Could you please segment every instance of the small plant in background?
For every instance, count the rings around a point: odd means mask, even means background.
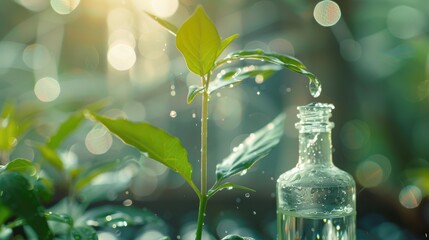
[[[218,59],[223,52],[238,36],[238,33],[222,40],[219,35],[217,29],[207,15],[203,8],[199,6],[190,18],[179,28],[165,20],[148,13],[152,18],[176,36],[176,46],[182,54],[190,71],[199,76],[202,84],[189,87],[187,102],[191,103],[198,95],[202,95],[201,112],[201,176],[199,189],[195,184],[192,176],[193,170],[188,158],[187,151],[182,145],[179,139],[148,123],[136,123],[123,119],[112,119],[90,112],[90,117],[104,125],[114,134],[128,144],[148,154],[149,157],[165,165],[180,174],[194,191],[199,199],[199,206],[197,226],[194,238],[198,240],[202,238],[204,218],[208,200],[221,190],[235,188],[253,191],[252,189],[227,181],[230,177],[240,173],[244,173],[260,159],[267,155],[273,147],[277,145],[283,133],[284,114],[281,114],[263,128],[251,134],[228,156],[216,167],[216,182],[208,189],[207,174],[208,151],[207,153],[208,120],[209,116],[208,107],[210,95],[223,88],[232,86],[239,83],[248,78],[259,76],[265,79],[275,72],[280,70],[284,67],[307,76],[309,80],[310,93],[315,97],[319,96],[321,89],[320,84],[314,75],[298,60],[289,56],[265,52],[261,50],[247,50],[231,52],[224,59]],[[263,66],[250,64],[243,67],[224,68],[230,62],[242,60],[257,60],[263,62]],[[235,235],[225,237],[225,239],[243,239],[242,237]]]

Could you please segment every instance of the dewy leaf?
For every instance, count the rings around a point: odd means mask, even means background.
[[[221,239],[222,240],[254,240],[254,238],[248,237],[243,237],[239,235],[233,234],[229,235],[228,235]]]
[[[176,41],[176,45],[184,57],[188,67],[192,72],[200,76],[203,76],[209,72],[210,72],[217,58],[219,49],[221,44],[221,40],[216,28],[203,9],[200,5],[193,14],[181,27],[177,32]]]
[[[291,56],[274,53],[267,53],[259,49],[254,50],[246,50],[236,51],[229,54],[223,59],[217,62],[215,68],[221,66],[222,64],[237,60],[255,60],[264,61],[285,67],[291,70],[302,74],[308,77],[311,81],[315,81],[316,77],[313,73],[309,72],[306,67],[302,62],[295,58]]]
[[[264,79],[270,77],[273,73],[282,69],[281,66],[269,64],[271,65],[258,66],[252,65],[241,68],[234,68],[224,69],[219,72],[214,80],[210,84],[209,89],[209,93],[213,92],[226,87],[240,83],[244,80],[253,77],[260,77]]]
[[[191,103],[198,93],[202,93],[204,89],[203,87],[194,85],[190,85],[192,86],[189,86],[188,91],[187,100],[188,104]]]
[[[122,119],[111,119],[92,113],[90,114],[94,119],[102,124],[118,137],[126,143],[138,149],[143,152],[148,152],[149,157],[163,164],[177,172],[189,183],[192,184],[192,165],[189,163],[186,149],[181,144],[180,140],[176,137],[169,135],[168,133],[161,129],[144,122],[137,123]]]
[[[37,171],[35,167],[31,161],[23,159],[16,159],[8,163],[4,166],[0,168],[0,173],[3,171],[13,171],[20,172],[27,175],[34,176],[35,175]]]
[[[219,191],[220,191],[226,188],[230,190],[232,190],[234,188],[250,191],[254,192],[256,191],[252,189],[247,187],[236,184],[229,182],[227,182],[220,185],[209,190],[208,194],[208,198],[210,198]]]
[[[34,230],[38,237],[38,239],[53,239],[53,235],[49,228],[44,214],[44,210],[33,191],[31,185],[26,178],[18,172],[2,172],[0,175],[0,203],[6,206],[17,216],[23,218],[30,227]]]
[[[45,212],[45,216],[48,221],[53,221],[66,224],[70,226],[73,226],[73,221],[72,217],[66,214],[51,212]]]
[[[219,56],[226,48],[227,47],[239,36],[239,34],[235,34],[231,36],[226,38],[221,41],[221,45],[219,49],[218,50],[217,57],[219,57]]]
[[[98,240],[98,236],[96,231],[94,228],[87,226],[78,226],[80,227],[75,227],[72,229],[72,233],[73,239],[86,240]]]
[[[219,182],[229,177],[247,170],[257,161],[266,156],[279,142],[283,134],[283,128],[285,116],[284,114],[280,114],[271,122],[261,129],[256,132],[251,134],[226,158],[221,163],[216,166],[216,171],[217,181]]]
[[[162,26],[168,30],[169,32],[175,36],[176,36],[178,29],[178,27],[171,23],[148,12],[145,12],[147,15],[157,22]]]

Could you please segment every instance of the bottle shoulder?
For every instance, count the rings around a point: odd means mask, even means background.
[[[355,182],[352,176],[348,173],[340,169],[333,165],[329,166],[323,165],[311,165],[309,166],[298,166],[284,173],[278,178],[277,182],[287,186],[318,187],[341,186],[350,186],[355,187]]]

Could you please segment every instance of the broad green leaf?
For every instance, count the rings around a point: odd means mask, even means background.
[[[44,210],[33,191],[31,185],[26,178],[18,172],[4,172],[0,174],[0,203],[6,206],[17,216],[23,218],[30,227],[34,230],[38,237],[38,239],[52,239],[53,237],[52,233],[49,228],[44,214]]]
[[[9,152],[15,147],[17,143],[17,139],[20,133],[19,126],[14,116],[14,108],[12,104],[8,103],[4,105],[3,110],[1,114],[0,121],[0,151],[4,151]]]
[[[221,40],[216,28],[203,9],[200,5],[193,14],[180,28],[177,33],[176,40],[176,46],[185,58],[188,68],[194,73],[200,76],[203,76],[210,72],[217,58],[219,49],[221,46]]]
[[[240,83],[244,80],[253,77],[261,77],[265,79],[271,76],[273,73],[282,69],[281,66],[269,64],[271,65],[258,66],[252,65],[240,68],[234,68],[224,69],[219,72],[214,80],[210,83],[209,88],[209,92],[210,94],[220,89],[234,85]]]
[[[54,195],[54,187],[52,181],[46,178],[39,178],[35,181],[34,186],[34,191],[40,202],[49,202],[52,198]]]
[[[71,227],[73,226],[74,222],[72,217],[66,214],[61,213],[49,212],[45,212],[45,216],[48,221],[53,221],[69,225]]]
[[[109,206],[103,206],[88,210],[83,216],[76,221],[76,225],[87,224],[99,227],[122,227],[134,225],[145,225],[151,223],[156,223],[154,224],[162,223],[161,219],[151,212],[149,210],[145,209],[130,207],[113,205]]]
[[[233,234],[229,235],[228,235],[221,239],[224,240],[254,240],[254,238],[248,237],[243,237],[239,235]]]
[[[204,90],[204,88],[200,86],[192,85],[191,86],[190,85],[188,89],[187,102],[188,104],[192,102],[198,93],[202,93]]]
[[[4,224],[5,222],[10,216],[12,214],[9,208],[8,208],[2,204],[0,202],[0,226]]]
[[[65,168],[61,159],[55,150],[45,145],[41,145],[37,147],[43,157],[46,161],[57,169],[61,171]]]
[[[291,70],[302,74],[308,77],[312,81],[317,81],[315,75],[307,70],[306,66],[302,62],[295,58],[291,56],[274,53],[267,53],[259,49],[254,50],[246,50],[236,51],[229,54],[223,59],[216,63],[216,68],[222,65],[222,64],[237,60],[256,60],[263,61],[274,64],[282,66]]]
[[[221,41],[221,45],[218,51],[217,56],[218,58],[220,55],[226,48],[227,47],[239,36],[239,34],[235,34],[231,36],[226,38]]]
[[[220,191],[226,188],[226,189],[231,190],[235,188],[250,191],[254,192],[256,191],[252,189],[247,187],[236,184],[230,182],[226,182],[214,188],[209,190],[208,194],[208,198],[210,198],[219,191]]]
[[[165,165],[180,174],[188,183],[193,184],[192,179],[192,165],[189,163],[186,149],[181,144],[180,140],[176,137],[169,135],[168,133],[161,129],[144,122],[137,123],[122,119],[111,119],[93,113],[91,114],[94,119],[102,124],[114,134],[126,143],[138,149],[143,152],[147,152],[149,157]]]
[[[36,168],[31,161],[24,159],[16,159],[8,163],[4,166],[0,167],[0,173],[4,171],[13,171],[20,172],[27,175],[31,176],[35,176],[37,172]]]
[[[126,166],[130,163],[132,162],[136,162],[136,160],[132,158],[127,158],[115,160],[116,161],[104,161],[95,163],[85,167],[83,171],[78,176],[75,182],[74,187],[76,191],[80,190],[92,181],[93,179],[101,174],[111,171],[116,170],[118,170]]]
[[[226,158],[221,163],[216,166],[216,171],[217,181],[219,182],[238,173],[243,173],[255,164],[259,160],[267,155],[279,142],[283,134],[283,128],[285,116],[284,114],[280,114],[271,122],[261,129],[256,132],[251,134]]]
[[[178,27],[171,23],[161,18],[157,17],[157,16],[147,12],[145,12],[147,15],[157,22],[162,26],[168,30],[169,32],[175,36],[176,36],[178,29]]]
[[[93,228],[89,226],[78,226],[80,227],[75,227],[72,229],[72,233],[73,239],[78,240],[98,240],[98,236],[96,230]]]
[[[123,192],[128,189],[132,178],[130,177],[118,179],[117,178],[106,180],[101,183],[97,184],[89,184],[83,187],[78,193],[82,201],[86,204],[92,203],[97,201],[110,200],[117,197],[118,194]]]
[[[54,135],[50,137],[49,141],[47,142],[47,146],[52,149],[57,149],[64,140],[66,138],[78,127],[84,118],[84,116],[82,112],[77,112],[77,113],[70,115],[68,119],[61,124],[58,129]]]

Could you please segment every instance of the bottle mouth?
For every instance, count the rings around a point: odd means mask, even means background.
[[[332,115],[332,110],[335,108],[333,104],[323,103],[312,103],[302,106],[296,107],[299,111],[298,117],[301,121],[295,124],[296,128],[300,130],[300,132],[323,132],[328,131],[334,127],[334,123],[329,121],[329,119]]]

